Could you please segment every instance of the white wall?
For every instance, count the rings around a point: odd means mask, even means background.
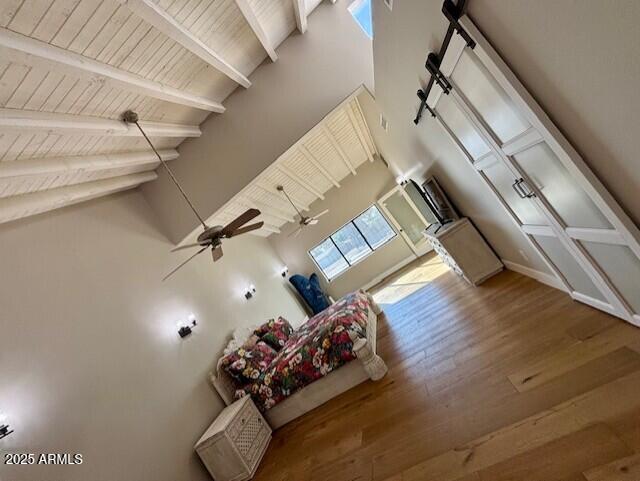
[[[603,2],[596,0],[535,1],[525,0],[469,0],[468,7],[470,16],[497,50],[636,222],[640,221],[640,202],[637,195],[640,178],[637,156],[638,123],[636,118],[640,103],[637,87],[640,83],[640,64],[637,53],[640,46],[637,23],[640,13],[640,1]],[[471,217],[499,254],[505,259],[545,272],[545,266],[486,187],[436,123],[426,114],[418,127],[413,124],[419,101],[414,92],[428,83],[424,64],[427,52],[439,50],[448,24],[441,12],[442,0],[415,0],[395,2],[391,13],[380,0],[374,0],[374,63],[377,105],[362,105],[379,150],[399,172],[422,176],[428,169],[435,174],[463,213]],[[377,125],[378,107],[390,121],[389,133],[382,132]]]
[[[356,23],[347,9],[351,0],[340,0],[334,5],[329,2],[322,2],[309,17],[307,32],[303,35],[294,32],[278,49],[279,60],[274,63],[266,62],[251,76],[252,86],[248,89],[238,89],[224,102],[227,110],[224,114],[210,116],[201,126],[202,134],[201,138],[188,140],[179,147],[180,158],[170,164],[198,207],[207,217],[217,210],[314,126],[338,104],[363,84],[371,88],[373,84],[373,66],[371,41]],[[144,186],[143,191],[160,217],[162,225],[172,240],[181,241],[197,224],[163,171],[159,170],[160,179]]]
[[[372,163],[366,162],[357,169],[357,175],[342,179],[340,189],[332,189],[324,195],[326,199],[312,203],[310,213],[320,212],[325,209],[329,209],[329,213],[323,216],[317,225],[305,228],[298,237],[289,237],[290,233],[298,227],[293,224],[288,224],[282,228],[281,234],[273,235],[269,237],[271,243],[290,269],[290,275],[300,273],[308,276],[314,271],[324,281],[323,275],[308,255],[308,251],[314,247],[346,223],[375,203],[381,197],[396,186],[394,177],[381,161],[377,160]],[[364,286],[384,272],[392,268],[414,254],[399,235],[329,283],[323,282],[328,293],[337,298]]]
[[[297,320],[305,316],[279,274],[282,263],[266,239],[248,235],[226,242],[224,258],[214,265],[206,253],[163,283],[160,278],[188,254],[169,254],[172,244],[160,233],[153,212],[139,191],[132,191],[0,226],[0,321],[2,337],[0,356],[0,409],[16,432],[0,442],[1,451],[83,453],[85,462],[80,466],[0,468],[0,479],[13,481],[58,480],[64,481],[141,480],[169,481],[210,479],[191,448],[222,407],[221,401],[209,386],[205,375],[214,365],[230,332],[237,326],[262,321],[277,314]],[[191,337],[180,341],[175,322],[193,312],[200,323]],[[255,283],[258,294],[247,302],[241,292],[248,283]]]

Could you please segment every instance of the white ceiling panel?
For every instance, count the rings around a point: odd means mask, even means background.
[[[368,157],[362,142],[372,149],[372,154],[376,154],[375,145],[367,143],[370,138],[368,127],[357,102],[357,97],[363,89],[359,89],[352,96],[337,107],[316,126],[278,158],[265,170],[207,220],[208,224],[213,225],[217,222],[228,222],[249,208],[258,208],[262,213],[260,219],[267,224],[265,228],[254,232],[258,235],[268,236],[287,223],[300,221],[300,216],[281,191],[279,193],[277,187],[282,185],[296,207],[303,215],[310,216],[314,214],[313,203],[324,198],[324,194],[336,185],[329,178],[340,181],[357,172],[357,167],[367,161]],[[361,143],[360,134],[364,139]]]
[[[277,60],[275,49],[296,27],[291,0],[244,0],[242,12],[235,0],[37,0],[3,0],[0,4],[0,108],[35,117],[45,112],[117,120],[126,109],[134,109],[142,120],[191,126],[201,124],[211,112],[224,112],[222,102],[240,84],[251,85],[247,78],[269,55]],[[132,187],[156,177],[144,172],[158,167],[154,162],[123,166],[130,153],[150,151],[142,137],[116,137],[79,131],[16,131],[7,122],[0,129],[0,223]],[[276,181],[285,184],[304,205],[317,198],[289,176],[279,172],[271,175],[263,189],[252,192],[256,201],[278,205],[284,211],[264,218],[272,229],[294,213],[271,188]],[[77,166],[82,159],[108,155],[101,162],[114,162],[114,167],[82,172],[72,170],[2,177],[2,165],[8,162],[31,162],[51,160],[55,164]],[[152,139],[158,149],[175,149],[185,138],[156,136]],[[239,72],[236,79],[229,71]]]

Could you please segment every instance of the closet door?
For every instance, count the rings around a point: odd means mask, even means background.
[[[475,48],[468,47],[461,36],[454,35],[440,67],[452,87],[447,94],[435,84],[426,102],[436,111],[437,120],[498,198],[508,213],[540,254],[573,298],[640,325],[640,234],[638,230],[566,140],[467,17],[460,22],[476,42]]]

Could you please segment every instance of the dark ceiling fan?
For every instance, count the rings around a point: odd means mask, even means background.
[[[277,185],[277,190],[283,193],[289,202],[294,208],[297,213],[300,217],[299,226],[296,230],[290,233],[288,237],[293,236],[297,237],[300,233],[304,227],[317,224],[319,222],[319,218],[330,211],[327,209],[319,213],[314,216],[304,216],[297,207],[286,192],[282,185]]]
[[[214,262],[218,261],[223,255],[222,246],[222,240],[240,235],[255,230],[260,229],[265,223],[259,222],[245,226],[246,223],[259,216],[262,213],[257,209],[249,209],[225,226],[208,226],[197,211],[166,162],[162,158],[157,151],[146,134],[138,123],[138,114],[128,109],[122,116],[122,120],[127,123],[135,124],[151,147],[154,152],[187,203],[203,227],[203,232],[197,237],[197,243],[182,246],[172,249],[172,252],[195,247],[202,247],[198,251],[166,275],[163,279],[164,281],[191,260],[209,248],[211,248],[212,256]]]

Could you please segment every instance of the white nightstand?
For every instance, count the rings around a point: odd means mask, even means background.
[[[207,430],[196,444],[195,449],[212,476],[217,481],[245,481],[253,477],[271,439],[272,431],[248,395],[225,408]]]

